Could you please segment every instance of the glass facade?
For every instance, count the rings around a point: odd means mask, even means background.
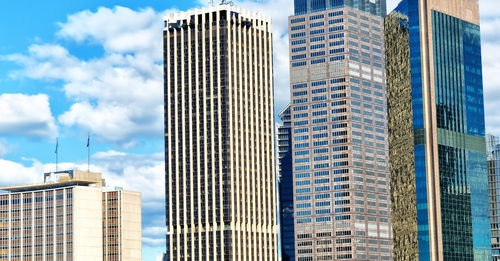
[[[290,106],[293,184],[293,196],[295,261],[319,260],[392,260],[392,230],[390,206],[387,129],[383,19],[379,16],[342,3],[343,7],[330,10],[331,2],[312,1],[305,6],[314,7],[314,12],[293,16],[289,18],[290,40],[290,89],[292,100]]]
[[[279,181],[280,226],[281,250],[282,261],[291,261],[295,260],[294,222],[293,179],[292,149],[291,148],[292,143],[291,128],[291,120],[290,105],[287,105],[278,115],[283,124],[278,126],[278,147]]]
[[[394,42],[386,42],[386,49],[400,50],[409,47],[409,56],[411,71],[411,87],[412,104],[407,113],[412,114],[414,137],[408,137],[408,142],[413,143],[418,231],[418,260],[428,260],[436,253],[443,256],[444,260],[491,260],[488,212],[485,144],[484,131],[484,108],[483,99],[479,26],[463,19],[447,14],[454,11],[439,9],[428,3],[430,17],[420,17],[418,0],[410,0],[402,2],[386,19],[386,32],[391,32],[393,38],[400,34],[407,34],[409,38],[405,44],[394,45]],[[388,71],[388,93],[395,95],[403,91],[397,84],[397,75]],[[428,190],[434,186],[426,182],[436,176],[440,187],[435,200],[439,200],[439,205],[434,206]],[[429,209],[440,209],[440,213],[431,212],[433,217],[439,215],[437,229],[430,225]],[[431,58],[429,63],[423,63],[422,46],[427,50]],[[402,145],[391,136],[390,146],[396,148]],[[398,113],[391,113],[389,108],[389,119],[397,122]],[[422,77],[422,71],[431,76],[428,85]],[[401,245],[402,249],[395,249],[396,252],[404,253],[409,250],[407,246]],[[429,33],[424,37],[433,41],[422,42],[421,35],[422,31]],[[460,3],[455,3],[455,8],[467,8]],[[400,127],[390,125],[390,133]],[[391,158],[391,168],[397,169],[396,164]],[[393,55],[396,58],[402,54],[394,52],[386,56]],[[399,70],[395,65],[387,70]],[[437,139],[437,144],[425,137]],[[430,249],[436,239],[436,249]],[[393,200],[397,200],[397,195],[393,193]],[[428,172],[437,168],[437,173]],[[431,115],[426,121],[425,115]],[[394,170],[392,175],[399,175]],[[430,151],[432,155],[425,155]],[[400,236],[395,234],[396,240]]]
[[[295,6],[294,15],[300,15],[317,12],[333,9],[345,7],[349,7],[375,15],[384,17],[386,13],[386,0],[294,0],[294,8]]]
[[[500,207],[500,143],[499,138],[491,135],[487,135],[488,171],[488,180],[490,210],[491,235],[492,251],[493,260],[496,261],[500,260],[500,211],[499,213]]]

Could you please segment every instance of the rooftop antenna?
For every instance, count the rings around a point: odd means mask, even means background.
[[[55,150],[56,158],[56,172],[58,172],[58,146],[59,148],[58,143],[58,136],[56,139],[56,146]]]

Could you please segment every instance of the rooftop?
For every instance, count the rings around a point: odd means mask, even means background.
[[[73,186],[87,186],[102,187],[103,183],[102,177],[101,173],[88,172],[84,171],[74,170],[65,170],[67,171],[52,172],[44,174],[44,183],[23,185],[17,185],[4,187],[0,187],[0,191],[18,192],[49,189],[62,187]]]

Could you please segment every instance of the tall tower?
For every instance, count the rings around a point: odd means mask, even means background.
[[[491,247],[488,204],[488,186],[486,156],[479,16],[478,0],[457,0],[451,1],[429,0],[404,0],[385,20],[390,148],[391,178],[393,209],[394,251],[396,260],[482,260],[491,260]]]
[[[385,67],[383,29],[384,1],[312,1],[295,0],[295,15],[289,18],[291,103],[290,107],[293,158],[295,251],[296,260],[392,260],[392,232],[391,225],[385,81]]]
[[[165,136],[167,236],[167,260],[277,260],[277,219],[274,125],[271,20],[265,16],[227,5],[209,7],[165,16],[164,42],[165,94]]]
[[[278,151],[279,191],[280,219],[281,253],[282,261],[295,261],[295,255],[294,212],[293,160],[292,155],[291,116],[290,105],[289,103],[278,115],[282,123],[278,125]]]

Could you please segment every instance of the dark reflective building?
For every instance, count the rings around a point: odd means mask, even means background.
[[[385,32],[390,152],[394,245],[395,260],[470,260],[491,260],[490,226],[488,204],[488,181],[487,177],[485,131],[478,1],[468,0],[447,1],[429,0],[404,0],[385,20]]]
[[[278,150],[279,184],[280,224],[281,249],[282,261],[291,261],[295,260],[294,222],[293,209],[294,211],[293,190],[293,168],[292,157],[291,120],[290,105],[287,105],[278,115],[282,123],[281,125],[278,125]]]

